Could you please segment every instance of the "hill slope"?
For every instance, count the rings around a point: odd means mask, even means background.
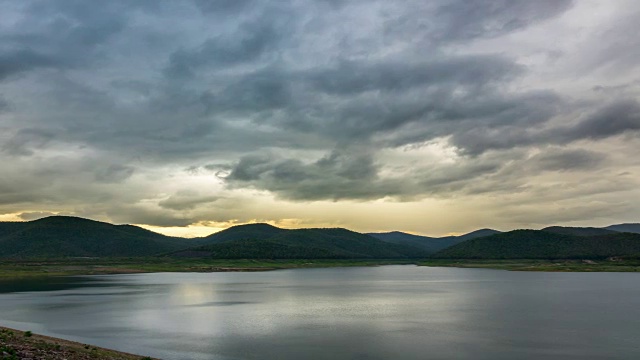
[[[28,222],[0,223],[0,257],[110,257],[147,256],[176,250],[193,246],[194,242],[186,239],[168,237],[131,225],[117,225],[80,218],[63,216],[54,216]]]
[[[517,230],[470,240],[453,246],[436,253],[433,257],[442,258],[473,259],[596,259],[617,256],[640,254],[640,235],[627,233],[616,233],[607,235],[589,236],[579,236],[559,234],[536,230]]]
[[[175,256],[202,256],[218,258],[260,258],[264,259],[323,258],[350,258],[354,259],[367,258],[389,259],[396,258],[416,258],[427,257],[427,253],[419,249],[404,245],[393,244],[382,241],[367,235],[340,228],[322,229],[300,229],[290,230],[277,228],[266,224],[252,224],[236,226],[202,239],[209,244],[171,254]]]
[[[542,229],[542,231],[565,235],[584,236],[609,235],[617,233],[617,231],[609,230],[603,228],[587,227],[573,227],[552,226]]]
[[[622,224],[612,225],[605,227],[605,229],[611,230],[619,232],[638,233],[640,234],[640,224],[636,223],[625,223],[627,224]]]
[[[203,244],[207,245],[231,241],[250,239],[267,239],[271,237],[288,231],[288,230],[279,228],[265,223],[259,223],[255,224],[250,224],[234,226],[200,239]]]
[[[464,241],[480,237],[493,235],[500,232],[490,229],[481,229],[470,233],[459,236],[450,236],[438,238],[415,235],[397,231],[386,233],[372,233],[366,234],[390,243],[412,246],[423,250],[429,253],[434,253]]]

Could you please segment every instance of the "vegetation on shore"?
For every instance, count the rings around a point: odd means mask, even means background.
[[[28,359],[37,360],[85,360],[94,359],[117,360],[154,360],[150,357],[146,357],[120,352],[56,338],[34,334],[30,331],[23,332],[18,330],[2,327],[0,327],[0,359],[12,360]]]
[[[232,271],[262,271],[297,268],[342,267],[411,264],[416,263],[409,260],[361,260],[298,259],[286,260],[230,259],[181,259],[153,257],[149,258],[99,258],[26,260],[5,260],[0,262],[0,280],[30,277],[87,275],[163,272],[209,272]]]
[[[264,271],[284,269],[338,267],[348,267],[394,265],[412,265],[436,267],[480,268],[519,271],[616,272],[640,272],[640,259],[636,258],[592,260],[568,259],[553,260],[511,259],[507,260],[483,259],[432,259],[410,260],[381,260],[307,259],[273,260],[242,259],[232,260],[206,259],[136,258],[119,259],[113,258],[96,259],[14,260],[0,262],[0,282],[28,278],[59,276],[167,272],[199,272]]]
[[[640,259],[615,259],[591,260],[562,259],[558,260],[530,259],[510,259],[506,260],[484,259],[430,259],[418,262],[416,264],[422,266],[441,267],[474,268],[478,268],[515,271],[531,271],[554,272],[640,272]]]
[[[537,230],[516,230],[489,236],[473,239],[454,245],[435,254],[434,258],[461,259],[543,259],[549,260],[558,259],[583,259],[600,260],[612,257],[632,256],[640,253],[640,234],[628,233],[615,233],[603,235],[585,236],[569,235]]]
[[[16,279],[28,277],[158,272],[262,271],[295,268],[405,264],[489,268],[511,270],[544,271],[638,271],[637,257],[640,252],[640,233],[630,233],[640,228],[639,224],[622,224],[606,228],[549,227],[543,230],[516,230],[502,233],[487,228],[457,237],[431,238],[398,232],[375,234],[363,234],[340,228],[282,229],[266,224],[249,224],[235,226],[203,238],[193,239],[172,238],[130,225],[115,225],[76,217],[54,216],[23,223],[0,222],[0,279]],[[629,232],[616,232],[619,228]]]

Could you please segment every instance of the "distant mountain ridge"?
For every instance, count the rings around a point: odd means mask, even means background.
[[[155,256],[165,254],[173,256],[200,256],[218,258],[341,258],[396,259],[423,258],[435,253],[437,257],[488,258],[492,256],[499,258],[514,256],[522,258],[555,257],[596,257],[640,254],[635,244],[640,237],[640,224],[620,224],[608,226],[604,228],[551,226],[540,230],[512,231],[503,233],[490,229],[482,229],[460,236],[432,237],[396,232],[364,234],[341,228],[282,229],[268,224],[249,224],[235,226],[202,238],[188,239],[165,236],[133,225],[116,225],[77,217],[61,216],[52,216],[28,222],[0,222],[0,258],[107,257]]]
[[[639,233],[640,235],[640,223],[625,223],[621,224],[611,225],[604,228],[604,229],[616,231],[621,232],[635,233]]]
[[[559,234],[567,235],[584,236],[609,235],[617,233],[617,231],[605,229],[606,228],[584,227],[571,227],[553,226],[544,228],[540,230],[544,231]]]
[[[461,242],[475,238],[493,235],[494,234],[499,233],[499,231],[491,229],[481,229],[459,236],[449,236],[437,238],[410,234],[398,231],[383,233],[370,233],[366,234],[381,240],[396,244],[407,245],[421,249],[429,253],[434,253]]]
[[[562,234],[540,230],[515,230],[508,232],[469,240],[445,249],[435,254],[433,257],[455,259],[600,259],[610,257],[640,254],[640,234],[630,233],[616,233],[587,236]]]
[[[218,258],[271,258],[275,259],[314,258],[388,259],[422,258],[428,255],[424,250],[410,246],[386,242],[367,235],[340,228],[281,229],[267,224],[248,224],[235,226],[203,238],[205,245],[184,251],[175,252],[172,256],[196,256]]]
[[[94,257],[107,256],[111,257],[150,256],[190,247],[198,244],[197,240],[169,237],[138,227],[130,225],[116,225],[77,217],[59,216],[53,216],[27,222],[10,222],[0,223],[0,257],[24,258],[29,257]]]
[[[287,230],[264,223],[255,223],[251,224],[248,224],[233,226],[202,238],[203,242],[207,244],[212,244],[230,241],[253,238],[256,239],[265,239],[287,232]]]

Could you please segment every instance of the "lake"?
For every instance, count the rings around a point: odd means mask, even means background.
[[[640,358],[640,273],[553,273],[403,266],[302,269],[265,272],[189,273],[164,273],[71,277],[0,283],[0,325],[6,326],[109,348],[167,359],[412,359],[633,359]]]

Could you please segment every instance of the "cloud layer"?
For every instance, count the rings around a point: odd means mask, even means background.
[[[111,1],[98,4],[69,0],[61,1],[4,1],[0,6],[5,21],[0,26],[0,159],[4,168],[0,183],[0,213],[32,216],[39,213],[62,212],[109,220],[163,226],[267,220],[346,225],[361,229],[398,228],[378,214],[404,203],[412,231],[435,233],[445,231],[437,220],[421,220],[415,209],[438,206],[467,214],[483,209],[493,215],[487,219],[464,215],[454,231],[485,225],[509,227],[553,223],[548,211],[562,211],[562,222],[631,221],[640,217],[640,208],[628,201],[638,194],[640,114],[640,71],[635,36],[640,5],[632,1],[458,1],[346,1],[310,0],[277,2],[239,1]],[[377,210],[344,220],[344,213],[365,203]],[[322,212],[342,204],[341,218]]]

